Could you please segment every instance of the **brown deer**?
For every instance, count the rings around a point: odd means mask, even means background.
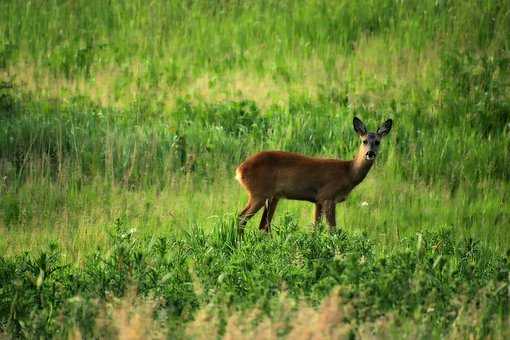
[[[282,198],[307,201],[315,203],[315,223],[319,222],[324,212],[331,231],[336,230],[336,220],[335,213],[336,203],[343,202],[351,191],[364,179],[372,166],[376,157],[381,139],[389,133],[392,127],[392,120],[388,118],[375,133],[367,131],[366,127],[360,119],[354,116],[353,125],[362,142],[354,159],[349,161],[332,159],[314,158],[295,153],[278,151],[267,151],[258,153],[245,160],[236,170],[236,178],[248,192],[249,198],[248,204],[239,215],[238,219],[239,231],[242,235],[246,222],[264,206],[264,209],[259,229],[265,231],[270,231],[270,224],[278,202]]]

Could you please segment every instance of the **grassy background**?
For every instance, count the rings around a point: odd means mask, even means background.
[[[396,125],[381,147],[381,154],[367,179],[337,209],[339,226],[348,233],[365,233],[380,256],[388,256],[408,239],[422,233],[448,228],[456,241],[472,238],[501,257],[510,249],[510,210],[508,206],[510,189],[510,4],[506,1],[242,1],[198,2],[158,1],[93,1],[1,1],[0,8],[0,250],[9,260],[27,251],[34,255],[56,242],[70,264],[81,264],[98,249],[112,246],[108,234],[115,219],[136,228],[141,237],[151,236],[172,237],[197,227],[206,231],[232,218],[247,199],[233,178],[235,166],[251,153],[264,149],[277,149],[345,159],[352,158],[359,142],[352,128],[352,116],[360,116],[373,131],[386,117],[392,117]],[[303,230],[311,230],[312,205],[287,201],[277,207],[275,227],[285,229],[291,219]]]

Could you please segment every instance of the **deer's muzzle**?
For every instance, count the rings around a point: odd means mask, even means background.
[[[365,158],[368,160],[372,160],[375,159],[376,155],[377,154],[373,151],[368,151],[366,154]]]

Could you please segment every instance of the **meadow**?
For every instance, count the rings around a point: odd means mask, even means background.
[[[0,2],[0,337],[51,338],[444,338],[507,338],[510,334],[510,207],[510,3],[506,1],[412,1],[380,0],[340,1],[47,1],[5,1]],[[234,168],[249,155],[260,150],[282,150],[342,159],[352,159],[360,142],[352,127],[352,116],[360,116],[372,131],[390,116],[395,122],[369,175],[337,209],[338,232],[330,234],[325,226],[312,227],[312,204],[285,200],[278,208],[270,236],[257,231],[259,214],[250,222],[243,240],[236,233],[236,216],[248,198],[234,178]]]

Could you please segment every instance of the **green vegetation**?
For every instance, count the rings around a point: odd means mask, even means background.
[[[243,335],[252,337],[303,336],[313,332],[332,338],[376,335],[382,337],[509,336],[508,265],[510,210],[510,7],[509,1],[222,1],[218,2],[142,1],[7,1],[0,2],[0,253],[0,335],[34,337],[126,337],[125,331],[141,337]],[[234,168],[251,153],[269,148],[344,159],[352,157],[359,142],[352,128],[352,116],[359,115],[372,130],[389,116],[395,123],[369,176],[336,211],[341,231],[334,235],[311,227],[312,205],[300,202],[283,201],[276,214],[272,236],[258,234],[252,221],[245,239],[237,240],[232,221],[247,198],[234,179]]]
[[[444,229],[436,233],[425,233],[396,243],[394,250],[382,256],[378,255],[373,244],[365,235],[342,233],[330,234],[319,230],[313,233],[303,232],[291,218],[287,218],[286,223],[275,230],[271,238],[255,230],[240,241],[232,223],[216,223],[209,234],[202,228],[193,228],[176,237],[150,237],[144,240],[136,239],[137,230],[124,227],[121,221],[109,229],[111,246],[108,250],[98,249],[79,266],[68,265],[61,252],[54,244],[36,256],[26,254],[2,260],[0,268],[2,291],[2,313],[6,329],[13,335],[66,337],[74,331],[87,338],[116,334],[119,330],[109,324],[97,326],[104,305],[115,305],[115,297],[130,294],[129,285],[137,287],[137,294],[157,298],[152,310],[158,321],[163,319],[169,336],[183,336],[182,324],[189,321],[199,307],[210,316],[210,321],[201,328],[212,328],[206,333],[215,337],[214,328],[220,333],[224,332],[233,308],[248,315],[253,328],[268,314],[276,319],[271,331],[283,336],[293,329],[293,315],[300,312],[296,302],[302,301],[316,306],[338,286],[342,288],[337,292],[344,306],[349,308],[335,323],[325,325],[327,332],[341,327],[346,335],[358,335],[365,329],[374,329],[377,335],[389,335],[371,323],[375,320],[391,324],[391,332],[402,332],[410,337],[443,334],[443,330],[453,324],[453,329],[481,336],[491,333],[503,336],[501,325],[508,314],[508,259],[495,254],[471,239],[455,243],[452,229]],[[309,331],[320,331],[321,325],[307,325]],[[259,317],[249,316],[251,309],[259,310]],[[387,313],[391,314],[404,321],[391,321]],[[294,299],[294,305],[282,297]]]

